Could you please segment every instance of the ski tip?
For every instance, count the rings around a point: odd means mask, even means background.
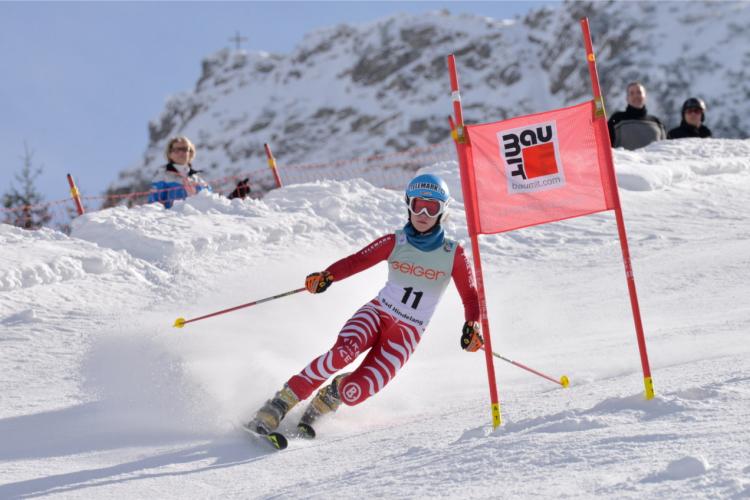
[[[259,432],[255,430],[247,425],[242,425],[242,429],[247,433],[255,438],[260,439],[269,444],[277,450],[282,450],[288,447],[288,440],[283,434],[276,432],[271,432],[267,434]]]
[[[299,423],[297,427],[299,433],[301,437],[308,439],[313,439],[316,437],[316,433],[314,429],[308,424],[303,423]]]
[[[281,450],[286,449],[288,445],[288,441],[286,437],[278,432],[272,432],[264,436],[276,449]]]
[[[568,377],[565,375],[563,375],[560,380],[560,384],[561,384],[563,388],[568,388],[570,384]]]

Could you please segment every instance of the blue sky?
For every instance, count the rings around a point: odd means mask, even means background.
[[[293,50],[307,31],[343,23],[363,23],[402,12],[416,13],[445,8],[455,13],[468,12],[499,19],[511,18],[548,2],[101,2],[0,2],[0,56],[3,69],[0,75],[0,160],[3,172],[0,193],[6,192],[16,171],[20,170],[25,141],[35,153],[35,163],[45,168],[38,186],[48,201],[68,197],[65,173],[74,174],[84,195],[99,195],[124,167],[137,163],[147,146],[147,123],[159,115],[168,96],[194,88],[203,58],[233,44],[228,40],[237,31],[248,38],[242,48],[287,53]]]

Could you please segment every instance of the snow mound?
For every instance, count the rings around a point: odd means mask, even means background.
[[[613,150],[619,188],[630,191],[651,191],[664,189],[686,181],[695,177],[750,172],[750,140],[722,140],[683,139],[679,140],[655,142],[639,151],[630,151],[620,148]]]
[[[599,414],[616,414],[626,412],[634,412],[639,415],[641,419],[650,419],[662,417],[674,413],[684,411],[688,408],[680,399],[657,396],[650,400],[645,399],[642,393],[630,396],[610,398],[606,399],[589,410],[590,413]]]
[[[26,309],[10,315],[1,320],[0,323],[7,325],[21,324],[26,323],[31,323],[39,321],[39,320],[34,309]]]
[[[647,477],[642,482],[658,482],[668,480],[681,480],[703,475],[708,471],[709,465],[703,457],[687,456],[670,462],[664,470],[660,472]]]
[[[134,258],[129,254],[101,248],[92,243],[71,238],[60,232],[45,228],[35,231],[28,231],[5,224],[0,224],[0,259],[4,264],[0,271],[0,292],[84,278],[88,275],[135,275],[142,279],[157,283],[167,279],[167,275],[146,263]]]
[[[187,265],[199,261],[205,256],[246,250],[267,253],[290,246],[325,238],[361,243],[399,224],[403,216],[398,208],[403,202],[397,192],[374,187],[361,179],[293,185],[270,192],[263,200],[230,200],[217,194],[203,192],[186,200],[176,202],[170,211],[156,203],[134,208],[119,207],[90,213],[76,219],[73,224],[73,236],[93,242],[105,248],[123,251],[162,268]]]

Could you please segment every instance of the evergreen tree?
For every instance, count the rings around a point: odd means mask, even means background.
[[[42,174],[43,166],[35,167],[33,160],[34,151],[29,149],[28,145],[24,142],[24,153],[21,158],[23,165],[21,171],[14,176],[19,187],[14,186],[12,182],[10,189],[2,196],[2,203],[3,207],[10,210],[5,212],[5,218],[4,222],[27,229],[37,229],[48,223],[52,218],[47,206],[41,205],[43,197],[36,188],[35,181]]]

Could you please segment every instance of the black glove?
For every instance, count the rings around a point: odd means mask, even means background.
[[[310,293],[322,293],[330,286],[333,281],[333,275],[326,271],[309,274],[306,278],[305,286]]]
[[[249,183],[249,178],[245,178],[245,179],[238,182],[235,188],[228,196],[229,199],[238,198],[243,199],[248,196],[251,190]]]
[[[461,340],[461,347],[466,351],[471,352],[475,352],[481,348],[484,344],[483,339],[480,333],[480,323],[473,321],[468,321],[463,325]]]

